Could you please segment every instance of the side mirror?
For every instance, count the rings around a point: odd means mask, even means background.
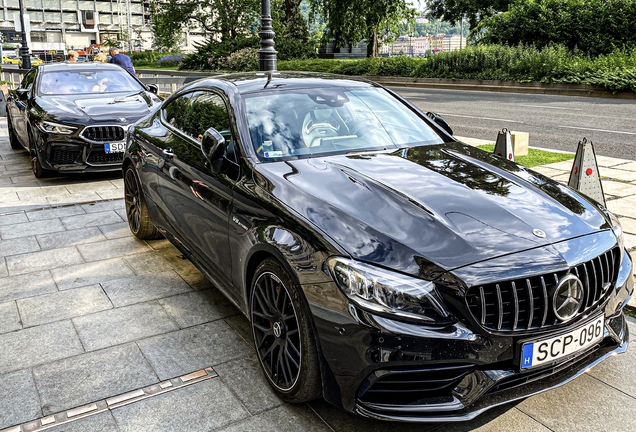
[[[209,163],[212,172],[217,173],[221,171],[225,150],[227,144],[224,137],[214,128],[209,128],[202,137],[201,146],[202,151]]]
[[[427,112],[426,115],[449,134],[453,137],[453,130],[445,119],[437,114],[438,113],[431,112]]]
[[[19,88],[15,90],[19,100],[25,100],[27,97],[29,90],[28,88]]]
[[[149,84],[147,85],[148,89],[151,93],[158,94],[158,86],[154,84]]]

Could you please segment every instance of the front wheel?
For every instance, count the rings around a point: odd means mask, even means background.
[[[152,222],[147,207],[140,183],[132,165],[129,165],[126,170],[124,176],[125,201],[126,213],[129,226],[133,234],[140,240],[148,240],[160,238],[161,235]]]
[[[317,346],[308,309],[298,289],[281,263],[271,258],[259,265],[253,279],[250,306],[250,316],[256,351],[263,371],[269,382],[280,397],[289,402],[298,403],[309,401],[320,397],[322,390]]]
[[[50,175],[51,171],[43,168],[36,153],[32,151],[31,156],[31,165],[33,173],[36,178],[44,178]]]

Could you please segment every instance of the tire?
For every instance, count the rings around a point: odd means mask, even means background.
[[[51,171],[43,168],[36,153],[32,151],[31,156],[31,165],[33,173],[36,178],[43,178],[48,177],[51,173]]]
[[[10,144],[12,149],[17,150],[21,150],[25,148],[19,143],[19,142],[11,124],[11,120],[7,112],[7,120],[8,132]]]
[[[148,240],[160,238],[162,237],[154,225],[150,217],[140,183],[138,179],[135,171],[132,165],[127,167],[124,176],[125,202],[127,219],[132,232],[139,240]]]
[[[321,397],[322,388],[317,346],[309,311],[304,299],[281,263],[273,258],[268,258],[258,266],[251,286],[250,317],[255,346],[260,365],[271,386],[278,395],[287,402],[296,403],[306,402]]]

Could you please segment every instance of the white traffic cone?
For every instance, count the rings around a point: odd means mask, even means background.
[[[499,132],[497,138],[494,150],[494,154],[514,162],[514,155],[510,131],[506,128],[503,128],[501,132]]]
[[[592,141],[588,142],[585,137],[583,140],[579,142],[571,173],[568,182],[568,186],[577,190],[605,206],[606,204],[594,148]]]

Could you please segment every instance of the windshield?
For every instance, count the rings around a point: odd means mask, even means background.
[[[45,95],[74,94],[97,93],[109,93],[139,91],[143,90],[141,84],[137,81],[127,72],[122,69],[121,71],[117,70],[87,71],[77,71],[47,72],[42,74],[39,83],[39,95]]]
[[[444,141],[424,120],[385,91],[380,89],[320,88],[244,95],[248,121],[252,142],[260,160],[268,161],[311,156],[330,153],[342,153],[403,147],[418,144],[440,144]]]

